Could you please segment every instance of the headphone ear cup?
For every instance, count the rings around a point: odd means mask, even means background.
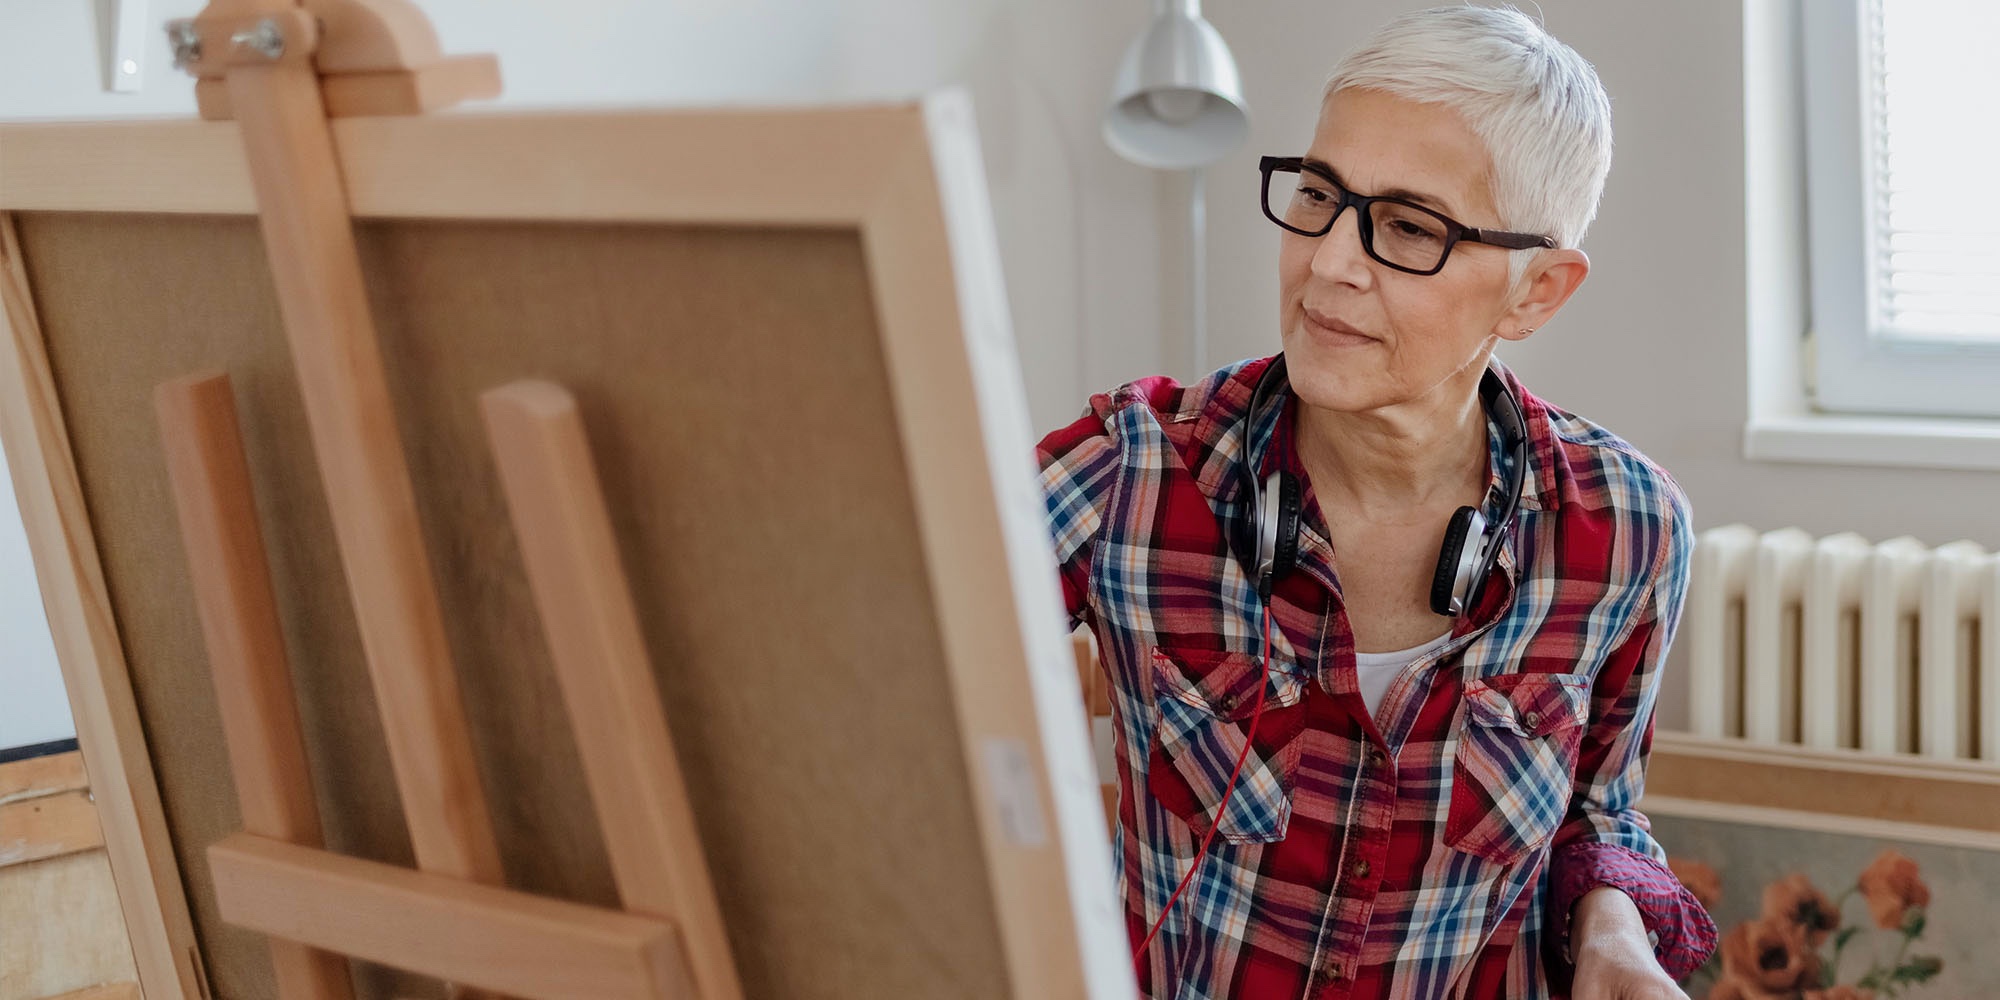
[[[1276,547],[1272,569],[1273,581],[1289,573],[1295,565],[1298,547],[1301,500],[1299,483],[1295,476],[1280,472]]]
[[[1462,505],[1454,514],[1448,526],[1430,589],[1430,605],[1435,614],[1455,617],[1459,611],[1452,606],[1456,603],[1455,591],[1468,542],[1476,539],[1475,522],[1481,519],[1477,508]]]

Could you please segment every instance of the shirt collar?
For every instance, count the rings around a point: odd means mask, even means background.
[[[1291,438],[1297,398],[1283,377],[1269,398],[1282,400],[1282,405],[1266,405],[1248,432],[1248,455],[1244,455],[1245,434],[1243,426],[1257,382],[1276,356],[1248,361],[1227,376],[1203,402],[1194,436],[1197,450],[1196,484],[1216,505],[1236,502],[1247,489],[1241,469],[1246,460],[1261,479],[1280,467],[1295,472],[1302,468]],[[1561,478],[1549,407],[1522,386],[1517,376],[1495,357],[1488,362],[1520,401],[1528,442],[1528,467],[1524,476],[1521,506],[1524,510],[1555,510],[1559,504]],[[1497,507],[1505,485],[1504,466],[1508,454],[1489,418],[1489,506]]]

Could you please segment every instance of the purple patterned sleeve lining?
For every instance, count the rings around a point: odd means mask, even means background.
[[[1718,930],[1703,906],[1667,868],[1645,854],[1619,845],[1587,841],[1568,844],[1552,859],[1548,902],[1557,953],[1570,958],[1570,917],[1573,904],[1591,890],[1604,885],[1622,891],[1634,901],[1654,943],[1654,954],[1666,973],[1678,982],[1708,961],[1718,945]]]

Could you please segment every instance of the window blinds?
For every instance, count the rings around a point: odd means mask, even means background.
[[[2000,54],[2000,4],[1987,0],[1867,0],[1864,10],[1864,133],[1868,156],[1864,171],[1867,196],[1869,311],[1874,335],[1904,339],[1973,341],[2000,344]]]

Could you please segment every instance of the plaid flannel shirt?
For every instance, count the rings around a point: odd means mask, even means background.
[[[1613,885],[1636,901],[1662,966],[1679,979],[1715,950],[1715,924],[1673,876],[1636,803],[1642,791],[1661,667],[1681,611],[1693,541],[1686,497],[1665,473],[1619,437],[1529,395],[1510,371],[1493,362],[1520,398],[1531,444],[1519,519],[1489,579],[1446,644],[1400,674],[1372,716],[1362,701],[1328,533],[1306,481],[1297,569],[1277,582],[1266,706],[1226,814],[1216,815],[1256,703],[1263,610],[1247,567],[1254,551],[1243,466],[1304,474],[1291,441],[1296,396],[1288,392],[1243,435],[1250,395],[1269,358],[1229,366],[1188,387],[1154,376],[1093,396],[1085,416],[1040,441],[1042,480],[1070,620],[1093,628],[1111,690],[1119,801],[1114,850],[1133,946],[1151,929],[1211,825],[1218,828],[1207,859],[1139,965],[1142,992],[1157,1000],[1333,998],[1541,998],[1567,995],[1569,906],[1591,887]],[[1488,518],[1497,517],[1506,452],[1490,426]]]

